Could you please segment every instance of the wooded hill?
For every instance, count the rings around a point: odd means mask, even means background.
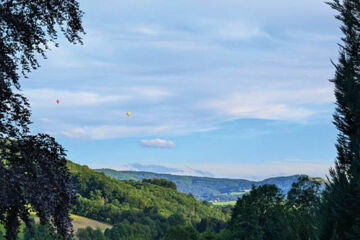
[[[251,189],[252,185],[259,186],[267,184],[275,184],[285,195],[290,189],[292,184],[297,181],[299,175],[269,178],[261,181],[251,181],[243,179],[209,178],[211,177],[181,176],[177,175],[153,173],[151,172],[129,171],[118,171],[111,169],[96,169],[96,171],[101,172],[108,176],[121,180],[134,180],[141,181],[144,179],[160,178],[170,180],[176,184],[179,191],[187,194],[192,193],[196,199],[210,201],[236,201],[238,197],[242,195],[245,190]],[[319,179],[323,180],[320,178],[315,178]]]
[[[94,171],[86,166],[81,166],[69,161],[68,166],[72,175],[72,183],[78,197],[79,201],[74,210],[74,213],[83,216],[93,219],[112,224],[119,223],[125,219],[129,219],[131,215],[150,212],[155,213],[165,218],[173,217],[177,216],[182,218],[188,223],[200,221],[203,218],[215,218],[221,220],[227,220],[230,216],[221,211],[222,209],[197,200],[190,194],[181,193],[172,187],[166,186],[159,186],[157,183],[133,181],[135,180],[120,181],[110,177],[106,176],[102,173]]]

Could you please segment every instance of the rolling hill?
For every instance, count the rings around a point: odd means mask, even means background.
[[[269,178],[261,181],[252,181],[241,179],[212,178],[208,177],[182,176],[167,174],[162,174],[149,172],[127,171],[118,171],[110,169],[96,169],[97,172],[101,172],[108,176],[121,180],[135,180],[140,181],[144,179],[161,178],[169,180],[176,183],[179,191],[187,194],[192,193],[198,200],[215,201],[235,201],[240,196],[253,185],[258,186],[266,184],[274,184],[280,188],[285,194],[289,191],[293,182],[294,182],[298,179],[299,175]]]
[[[113,224],[118,223],[131,215],[141,214],[148,212],[155,213],[165,218],[173,216],[180,216],[187,222],[196,222],[208,217],[214,218],[222,220],[227,220],[230,216],[222,212],[221,209],[202,202],[196,199],[190,194],[181,193],[172,188],[160,186],[152,183],[129,180],[120,181],[107,176],[103,173],[94,171],[86,166],[82,166],[68,161],[68,166],[72,176],[72,182],[78,196],[79,202],[74,209],[74,214],[86,217],[106,223]]]
[[[76,234],[78,230],[81,229],[88,227],[90,227],[94,229],[99,229],[103,232],[107,229],[111,229],[112,227],[111,225],[100,222],[95,220],[80,216],[76,215],[71,215],[73,227],[74,227],[74,231]]]

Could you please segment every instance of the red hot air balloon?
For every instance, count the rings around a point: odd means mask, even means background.
[[[58,100],[57,98],[56,103],[59,104],[60,102],[59,98]]]

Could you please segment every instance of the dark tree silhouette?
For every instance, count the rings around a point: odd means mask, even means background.
[[[290,228],[292,237],[290,238],[293,240],[300,240],[305,239],[310,240],[317,239],[318,215],[318,210],[320,203],[321,189],[321,183],[310,179],[307,175],[303,175],[298,178],[298,181],[293,183],[291,188],[287,195],[286,207],[287,209],[287,221]]]
[[[340,47],[340,56],[337,64],[334,64],[336,69],[335,77],[331,80],[335,85],[336,106],[336,111],[334,115],[334,123],[339,131],[336,147],[338,153],[334,168],[330,170],[331,182],[327,187],[324,193],[324,203],[322,211],[323,220],[320,239],[335,239],[339,240],[348,239],[360,239],[360,207],[359,203],[360,199],[360,13],[360,2],[357,0],[335,0],[329,5],[339,13],[336,17],[342,24],[341,29],[344,35]]]
[[[57,47],[57,27],[63,33],[70,43],[81,43],[81,36],[84,32],[82,25],[82,12],[77,1],[73,0],[1,0],[0,5],[0,220],[6,227],[6,239],[10,240],[17,239],[20,222],[20,219],[30,226],[29,217],[29,208],[36,212],[42,224],[50,223],[53,229],[66,239],[72,239],[72,228],[69,215],[69,210],[74,199],[69,172],[67,168],[64,150],[52,137],[44,134],[33,136],[29,135],[30,113],[30,106],[26,98],[21,95],[20,77],[39,67],[37,56],[45,57],[45,53],[51,42]]]
[[[39,67],[35,54],[39,54],[45,57],[45,52],[49,47],[49,42],[53,42],[57,46],[56,40],[58,36],[55,26],[59,26],[61,30],[69,41],[73,43],[81,42],[80,34],[84,32],[81,23],[82,12],[80,11],[78,2],[74,0],[2,0],[0,6],[0,25],[1,33],[0,44],[1,68],[0,75],[2,79],[10,80],[18,88],[20,87],[19,82],[19,70],[24,74],[32,69]]]
[[[1,147],[1,164],[0,171],[1,181],[0,210],[2,214],[2,219],[5,224],[7,239],[15,239],[20,222],[19,217],[26,223],[29,223],[28,218],[30,209],[36,212],[39,217],[42,224],[51,223],[60,235],[65,236],[71,235],[71,224],[68,212],[69,208],[74,200],[73,190],[70,181],[70,175],[66,165],[64,149],[52,138],[44,134],[40,134],[36,136],[28,136],[24,137],[19,141],[11,141],[3,140]]]
[[[286,213],[283,206],[284,196],[276,185],[265,185],[257,187],[253,186],[250,194],[245,195],[241,198],[239,198],[233,210],[231,219],[228,224],[228,228],[232,234],[230,239],[237,240],[276,240],[291,239],[289,236],[288,226],[286,218]]]

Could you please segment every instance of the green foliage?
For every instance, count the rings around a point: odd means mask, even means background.
[[[22,240],[62,240],[62,238],[56,234],[54,232],[49,225],[46,225],[36,224],[32,219],[31,224],[31,228],[25,228],[24,231]]]
[[[107,239],[104,235],[100,229],[93,230],[91,227],[88,227],[84,229],[79,229],[76,235],[79,240],[107,240]]]
[[[3,225],[0,225],[0,240],[5,240],[5,229]]]
[[[218,232],[225,227],[225,220],[229,219],[230,215],[226,215],[221,208],[196,200],[192,195],[180,193],[176,191],[176,185],[168,180],[158,179],[145,180],[142,182],[130,180],[128,181],[120,181],[106,176],[87,167],[68,162],[68,166],[72,175],[72,182],[78,197],[78,201],[73,211],[76,214],[100,221],[113,224],[113,228],[105,230],[104,237],[109,240],[129,239],[154,240],[159,240],[163,238],[171,226],[195,226],[200,223],[202,231],[207,231]],[[95,234],[94,230],[86,229],[80,231],[84,240],[88,235]]]
[[[192,227],[190,226],[175,226],[170,228],[165,236],[162,240],[198,240],[199,236],[198,232]]]
[[[289,191],[286,199],[280,189],[273,185],[253,186],[251,192],[238,199],[235,207],[215,207],[207,202],[198,201],[188,194],[182,194],[173,189],[167,180],[121,181],[108,177],[101,173],[96,172],[86,167],[69,162],[68,166],[72,174],[72,180],[78,195],[78,203],[74,210],[78,214],[115,225],[111,229],[106,229],[103,237],[107,240],[122,240],[137,239],[146,240],[175,239],[220,240],[301,240],[316,239],[317,216],[320,199],[320,191],[321,185],[318,181],[314,181],[306,176],[300,176]],[[95,230],[81,230],[85,240],[88,235],[95,234]],[[232,217],[228,224],[226,214],[232,211]]]
[[[281,194],[279,189],[274,185],[266,185],[258,187],[253,186],[250,194],[246,195],[239,199],[234,209],[231,221],[229,223],[229,228],[231,232],[231,239],[242,240],[278,240],[287,239],[288,235],[288,226],[286,222],[286,212],[284,206],[284,196]]]
[[[166,179],[152,178],[154,179],[143,179],[142,182],[150,183],[153,184],[164,187],[169,188],[175,190],[177,190],[177,187],[175,183]]]
[[[225,224],[227,224],[223,221],[215,218],[204,218],[196,225],[196,229],[201,233],[208,231],[216,233],[218,233],[223,229],[225,228]]]
[[[226,238],[225,238],[219,234],[214,233],[209,231],[206,232],[200,235],[199,240],[226,240]]]
[[[128,239],[141,239],[146,240],[159,239],[155,237],[158,233],[157,234],[156,230],[151,228],[151,224],[146,224],[135,222],[131,223],[125,221],[121,223],[116,225],[111,229],[105,231],[105,235],[109,240]]]
[[[246,195],[239,199],[233,211],[232,218],[229,222],[227,230],[222,232],[224,239],[241,240],[316,240],[318,231],[319,211],[321,192],[321,183],[314,181],[305,175],[299,177],[297,182],[293,183],[292,187],[288,193],[286,198],[275,185],[266,185],[258,187],[253,187],[250,194]]]
[[[108,177],[103,174],[90,169],[86,166],[82,166],[69,162],[68,166],[72,175],[72,183],[78,195],[79,202],[74,209],[74,213],[83,216],[107,223],[116,224],[120,222],[124,219],[124,214],[128,214],[127,218],[140,213],[153,211],[159,215],[167,218],[175,214],[180,215],[187,223],[198,222],[203,218],[211,217],[223,220],[229,218],[220,209],[213,206],[208,206],[197,200],[184,194],[178,192],[172,188],[159,186],[152,183],[133,181],[121,181]]]
[[[297,182],[293,184],[292,189],[288,192],[286,206],[287,206],[288,216],[287,218],[289,223],[293,240],[300,240],[305,239],[309,240],[313,239],[317,239],[317,230],[319,219],[320,193],[320,183],[315,181],[311,181],[308,176],[301,176]]]

